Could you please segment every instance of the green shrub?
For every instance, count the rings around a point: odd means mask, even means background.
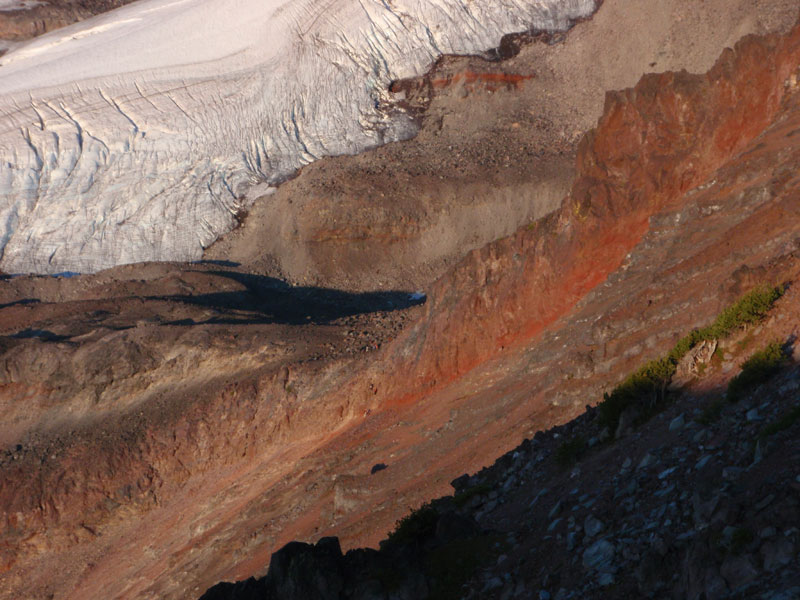
[[[716,368],[720,368],[724,361],[724,351],[722,345],[718,343],[717,347],[712,355],[711,360],[711,364]]]
[[[741,554],[745,549],[755,538],[755,537],[752,531],[743,527],[741,527],[736,529],[731,537],[730,544],[730,552],[735,555]]]
[[[741,372],[730,381],[726,393],[726,398],[731,402],[737,402],[749,392],[772,377],[782,366],[786,360],[786,355],[780,343],[776,341],[771,343],[763,349],[755,353],[746,361],[742,365]]]
[[[755,288],[720,313],[712,324],[703,328],[694,330],[680,340],[670,352],[667,357],[677,364],[683,356],[697,344],[703,341],[725,338],[739,328],[760,322],[767,314],[774,304],[785,292],[785,285],[773,286],[762,285]],[[747,344],[742,343],[742,348]]]
[[[736,352],[740,353],[747,349],[753,342],[755,338],[754,332],[750,331],[743,339],[736,343]]]
[[[602,426],[607,426],[613,435],[618,425],[621,414],[630,406],[638,405],[643,414],[649,413],[666,398],[667,388],[675,371],[677,363],[668,357],[649,362],[627,378],[609,393],[604,394],[604,400],[598,405],[600,422]]]
[[[432,581],[431,597],[440,600],[456,600],[464,596],[463,586],[477,574],[478,569],[492,563],[500,552],[502,547],[502,536],[494,534],[456,540],[432,551],[429,555],[427,561],[427,569]]]
[[[482,483],[460,492],[454,496],[453,501],[457,506],[462,507],[468,503],[473,497],[487,493],[491,490],[491,485],[484,483]]]
[[[717,398],[706,405],[701,415],[697,418],[697,422],[706,426],[710,425],[718,420],[721,414],[723,408],[724,402],[721,398]]]
[[[754,289],[734,304],[723,311],[711,326],[703,330],[704,339],[717,339],[726,337],[736,330],[744,326],[760,322],[766,315],[775,303],[785,293],[785,285],[771,287],[765,284]]]
[[[609,393],[605,393],[603,401],[598,405],[600,424],[608,427],[612,435],[616,431],[621,414],[632,405],[640,409],[638,420],[643,422],[664,405],[667,398],[667,389],[679,362],[694,346],[703,341],[724,338],[741,327],[761,321],[779,298],[784,294],[785,286],[771,286],[763,285],[754,289],[722,312],[710,326],[694,330],[680,339],[665,357],[650,361],[623,381]]]
[[[702,341],[709,339],[713,339],[713,337],[709,337],[707,330],[711,328],[705,328],[699,330],[695,329],[685,336],[680,339],[667,355],[667,359],[675,365],[696,345]]]
[[[759,439],[763,439],[770,436],[774,435],[791,427],[800,420],[800,403],[798,403],[774,422],[767,425],[763,428],[759,434]]]
[[[367,575],[372,578],[377,579],[384,590],[390,593],[395,592],[400,589],[406,580],[407,572],[393,567],[379,566],[381,567],[375,567],[367,571]]]

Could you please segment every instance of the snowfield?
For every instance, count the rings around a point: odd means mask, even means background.
[[[356,152],[415,134],[411,120],[393,106],[388,84],[395,79],[419,75],[442,53],[476,53],[496,46],[503,34],[534,29],[561,30],[595,10],[596,0],[140,0],[134,4],[37,38],[0,58],[0,269],[12,273],[89,272],[119,264],[150,260],[190,260],[199,258],[204,248],[236,224],[236,213],[298,168],[322,156]]]

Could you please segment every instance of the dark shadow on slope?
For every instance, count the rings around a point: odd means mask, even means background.
[[[575,439],[596,440],[603,427],[593,406],[568,423],[540,431],[474,475],[463,475],[452,482],[455,494],[430,501],[403,518],[377,549],[352,549],[343,555],[337,538],[324,537],[314,545],[292,541],[272,555],[266,576],[232,583],[220,583],[208,589],[200,600],[274,600],[405,598],[432,600],[468,597],[500,599],[504,582],[526,572],[526,590],[565,587],[565,597],[598,600],[623,600],[646,597],[698,597],[696,583],[710,565],[719,573],[721,565],[756,555],[763,539],[743,534],[763,531],[763,524],[778,522],[777,531],[786,530],[796,522],[793,483],[797,474],[790,456],[800,425],[800,414],[794,392],[800,371],[796,362],[791,362],[736,403],[725,401],[726,386],[675,392],[669,415],[656,415],[617,440],[593,443],[568,466],[559,461],[560,448]],[[574,557],[584,556],[596,541],[615,538],[620,531],[637,531],[628,538],[632,558],[617,555],[615,560],[622,563],[610,588],[593,584],[597,575]],[[784,563],[750,573],[756,585],[735,590],[725,598],[753,598],[752,589],[788,590],[800,582],[789,552]],[[554,519],[549,509],[565,503],[564,513],[581,524],[601,516],[600,530],[568,550],[563,539],[551,534]],[[476,514],[491,511],[494,523],[507,523],[499,530],[484,530]],[[674,507],[672,518],[662,522],[652,516]],[[580,488],[591,501],[583,504],[573,490]],[[720,407],[700,422],[706,406]],[[764,511],[763,501],[782,510]],[[681,514],[676,508],[682,501],[688,510]],[[494,579],[499,583],[491,590],[485,584]],[[653,548],[654,535],[659,539],[660,548]],[[498,563],[501,552],[509,559]]]
[[[41,301],[38,299],[26,298],[3,304],[0,304],[0,309],[2,309],[14,306],[23,305],[27,305],[39,303]]]
[[[226,260],[210,260],[204,259],[202,260],[194,261],[193,265],[194,264],[205,265],[212,265],[220,267],[230,268],[234,268],[238,267],[242,264],[234,261]]]
[[[367,292],[357,293],[318,287],[296,287],[276,278],[232,271],[215,271],[210,274],[231,279],[246,287],[241,291],[161,297],[157,299],[181,302],[213,309],[220,314],[201,322],[205,324],[265,324],[269,323],[292,324],[322,324],[353,315],[378,312],[401,310],[426,302],[423,294],[404,291]],[[195,325],[200,323],[187,319],[170,323],[174,325]]]
[[[27,339],[36,338],[48,342],[56,342],[68,340],[69,336],[60,335],[48,330],[36,329],[29,328],[10,336],[15,339]]]

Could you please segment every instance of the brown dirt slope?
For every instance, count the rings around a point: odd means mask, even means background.
[[[599,127],[580,144],[576,181],[558,211],[532,226],[471,253],[432,287],[424,307],[408,307],[408,294],[356,296],[310,289],[293,290],[276,281],[219,265],[138,265],[75,279],[15,278],[2,282],[0,381],[4,421],[18,423],[0,460],[1,591],[4,598],[196,597],[216,581],[263,573],[272,552],[290,539],[339,534],[345,547],[376,543],[407,508],[446,491],[453,475],[478,469],[536,431],[570,419],[643,360],[666,350],[680,333],[706,322],[733,298],[761,280],[797,279],[798,163],[800,28],[784,36],[751,37],[724,53],[710,73],[648,75],[633,89],[609,94]],[[369,474],[379,461],[389,468]]]
[[[694,73],[707,72],[722,51],[747,34],[783,30],[795,23],[799,10],[796,2],[784,0],[638,1],[606,0],[590,21],[577,24],[567,35],[541,36],[517,49],[516,56],[497,63],[474,57],[444,57],[424,78],[395,84],[399,104],[425,109],[419,134],[414,140],[386,146],[354,157],[325,158],[304,168],[301,175],[254,205],[242,225],[206,250],[206,258],[237,261],[252,271],[282,277],[299,284],[335,286],[343,289],[426,288],[471,249],[479,248],[556,209],[572,184],[577,143],[602,115],[605,91],[632,87],[644,73],[686,69]]]
[[[688,378],[673,377],[671,389],[643,422],[629,421],[613,437],[604,419],[604,408],[590,408],[576,419],[529,438],[478,473],[454,479],[455,494],[434,500],[405,516],[391,535],[380,543],[380,550],[352,549],[343,555],[337,538],[322,538],[315,546],[293,542],[272,555],[266,577],[213,586],[200,600],[245,600],[251,598],[291,600],[372,600],[377,598],[584,599],[674,598],[716,600],[722,598],[781,600],[800,597],[800,533],[796,526],[800,513],[800,479],[795,468],[800,457],[800,406],[796,397],[800,382],[800,346],[797,336],[800,319],[800,287],[794,277],[786,293],[759,322],[736,328],[731,334],[714,341],[718,354],[689,353],[702,358],[679,362],[679,373],[686,375],[688,364],[696,368]],[[748,372],[746,361],[777,342],[785,355],[776,367],[731,400],[730,382]],[[632,409],[644,408],[652,399],[644,395]]]

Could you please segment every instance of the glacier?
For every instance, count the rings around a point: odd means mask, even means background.
[[[8,273],[92,272],[119,264],[146,261],[199,259],[204,248],[236,225],[239,213],[302,166],[325,155],[352,154],[388,142],[409,138],[416,132],[414,121],[399,108],[388,88],[391,81],[423,74],[441,54],[475,54],[497,46],[503,34],[535,30],[563,30],[594,12],[601,0],[140,0],[135,3],[35,39],[0,58],[0,269]]]

